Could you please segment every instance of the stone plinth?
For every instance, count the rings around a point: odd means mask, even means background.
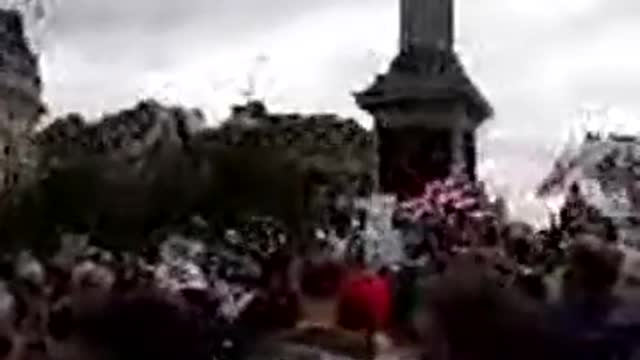
[[[491,106],[470,80],[453,48],[453,0],[401,0],[400,52],[393,60],[386,74],[378,76],[368,88],[355,94],[357,104],[374,117],[379,161],[378,178],[381,192],[396,193],[402,197],[420,194],[424,182],[448,176],[454,167],[463,166],[471,179],[475,179],[476,156],[475,151],[475,129],[493,113]]]

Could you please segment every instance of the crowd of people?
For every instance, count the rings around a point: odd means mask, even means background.
[[[86,246],[45,259],[37,259],[27,253],[3,259],[0,269],[0,357],[4,359],[157,359],[393,359],[476,360],[513,359],[640,359],[640,291],[633,265],[639,253],[621,244],[612,222],[592,211],[573,187],[562,212],[548,229],[537,231],[523,223],[502,223],[492,216],[477,216],[455,208],[443,218],[425,213],[419,221],[398,218],[395,225],[414,240],[405,242],[406,259],[400,263],[371,265],[364,249],[367,243],[358,237],[358,221],[347,231],[341,231],[344,251],[337,251],[335,230],[331,241],[318,241],[292,253],[283,231],[266,224],[229,233],[216,245],[205,246],[186,239],[198,235],[193,231],[137,254],[110,252]]]

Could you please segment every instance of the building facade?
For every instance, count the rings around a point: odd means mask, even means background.
[[[573,149],[567,147],[567,151],[555,160],[553,168],[538,186],[538,196],[547,200],[555,198],[565,198],[572,192],[579,191],[584,203],[612,221],[616,226],[623,241],[635,247],[640,247],[640,138],[634,135],[604,134],[586,133],[581,143]],[[577,190],[571,190],[573,186],[577,186]]]
[[[21,14],[14,10],[0,10],[0,161],[0,195],[26,182],[35,175],[37,164],[37,150],[33,141],[33,134],[41,116],[46,111],[41,99],[42,84],[40,75],[37,55],[32,52],[25,36],[23,21]]]

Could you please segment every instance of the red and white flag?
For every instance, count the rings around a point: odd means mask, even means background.
[[[404,202],[400,204],[401,209],[407,212],[408,217],[414,220],[418,220],[428,215],[444,215],[451,210],[458,210],[467,212],[472,217],[482,216],[487,213],[478,208],[481,203],[479,197],[483,195],[477,191],[477,187],[470,181],[464,177],[458,176],[452,176],[443,180],[437,180],[426,183],[424,187],[424,192],[419,196]]]

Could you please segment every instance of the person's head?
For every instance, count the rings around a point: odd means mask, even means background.
[[[136,360],[143,359],[176,360],[205,360],[211,357],[209,342],[207,338],[207,330],[203,320],[197,317],[185,305],[159,293],[148,290],[127,296],[114,295],[102,306],[80,314],[74,314],[72,335],[56,343],[52,349],[82,349],[82,351],[74,354],[74,359]],[[63,350],[51,356],[55,359],[65,355]]]
[[[13,264],[10,261],[0,260],[0,279],[4,281],[8,281],[12,279],[13,279],[15,272]]]
[[[71,275],[71,285],[74,293],[89,295],[94,294],[98,296],[101,296],[109,292],[116,281],[114,273],[108,267],[89,261],[85,261],[77,266],[73,271]]]
[[[356,331],[361,331],[372,332],[386,329],[389,324],[391,313],[392,294],[390,286],[389,280],[377,274],[369,272],[352,274],[346,280],[341,288],[335,310],[337,325],[345,329]]]
[[[319,263],[315,263],[311,261],[305,261],[302,268],[301,284],[301,290],[305,296],[318,299],[326,299],[336,296],[343,277],[345,270],[343,265],[336,261],[324,260]]]
[[[155,264],[159,262],[160,260],[160,251],[158,247],[154,245],[151,245],[144,249],[143,254],[143,258],[147,263],[151,264]]]
[[[17,313],[21,312],[19,308],[19,299],[13,294],[8,285],[4,282],[0,282],[0,359],[6,359],[16,352],[16,345],[17,325],[20,315]]]
[[[482,241],[486,246],[498,246],[500,243],[500,232],[497,225],[492,223],[486,226],[485,229],[483,236]]]
[[[535,300],[544,302],[547,298],[548,294],[548,290],[545,284],[542,276],[538,274],[520,274],[516,279],[515,283],[518,290]]]
[[[618,242],[619,238],[618,229],[614,223],[611,218],[607,217],[603,219],[604,235],[604,240],[608,243],[614,243]]]
[[[369,358],[370,353],[367,345],[366,338],[359,333],[347,331],[336,327],[303,327],[266,337],[260,340],[248,355],[246,360],[270,360],[293,359],[322,359],[326,358],[353,359]]]
[[[303,262],[300,271],[300,286],[298,295],[299,305],[298,321],[331,325],[334,319],[334,315],[338,300],[339,293],[343,280],[346,275],[346,269],[345,264],[332,260],[322,260],[318,262],[307,260]],[[289,311],[297,310],[290,307]]]
[[[524,238],[516,238],[512,240],[512,246],[513,252],[512,254],[515,258],[518,263],[523,264],[527,264],[531,256],[532,251],[532,247],[528,239]]]
[[[574,182],[570,185],[569,190],[569,194],[574,195],[574,196],[579,195],[581,190],[579,184],[576,182]]]
[[[534,360],[552,358],[555,344],[540,310],[535,303],[522,296],[517,292],[501,286],[473,266],[460,267],[456,266],[428,285],[425,312],[419,317],[418,324],[424,343],[425,350],[432,360],[463,360],[528,359]]]
[[[582,238],[570,248],[569,255],[569,266],[566,287],[567,292],[566,295],[572,297],[576,296],[580,298],[598,298],[609,295],[618,278],[619,272],[619,266],[622,259],[621,254],[600,244],[598,239],[590,239]]]
[[[347,262],[350,267],[359,268],[365,268],[367,261],[367,253],[366,248],[364,243],[361,239],[357,239],[347,257]]]
[[[276,253],[263,264],[262,274],[263,284],[264,287],[274,290],[281,290],[288,289],[295,284],[290,283],[291,279],[289,275],[290,274],[290,270],[293,260],[292,256],[283,252],[284,253]]]

